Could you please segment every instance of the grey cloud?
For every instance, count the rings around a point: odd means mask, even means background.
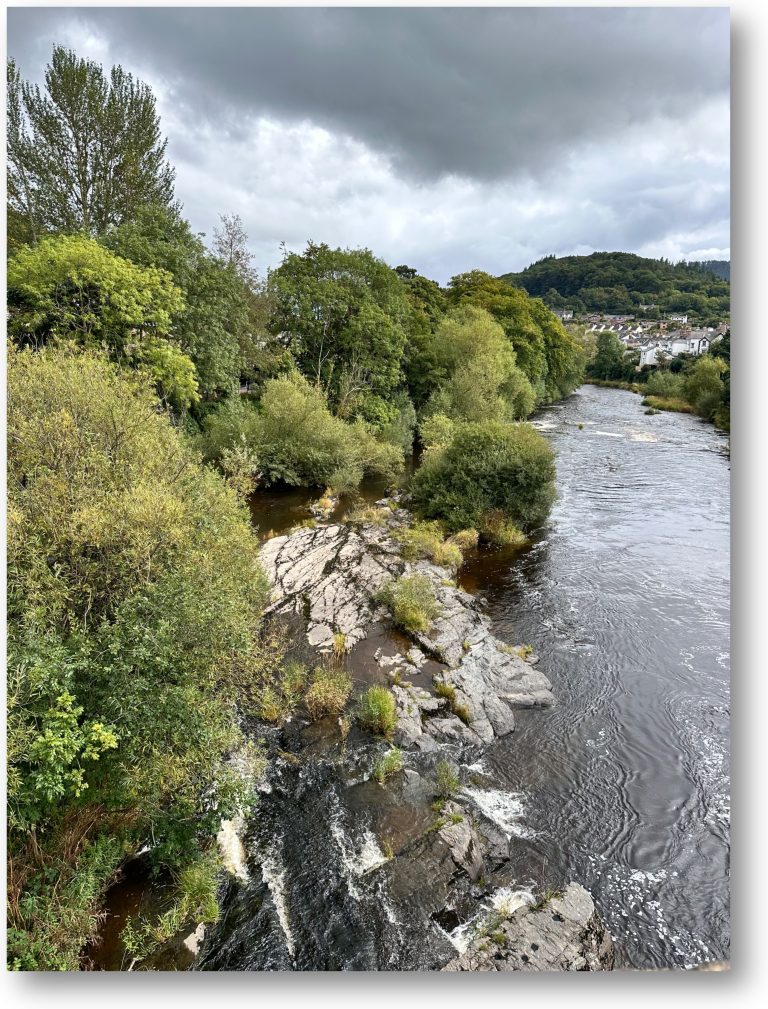
[[[75,18],[108,36],[113,59],[154,69],[172,90],[172,99],[188,118],[204,117],[235,138],[251,116],[268,115],[290,123],[308,119],[335,132],[350,135],[392,158],[399,171],[427,179],[452,173],[482,180],[551,172],[565,150],[612,135],[630,125],[661,115],[681,119],[711,97],[728,93],[728,9],[493,8],[447,9],[385,8],[287,9],[125,8],[25,9],[9,10],[9,49],[22,63],[43,61],[58,28]]]

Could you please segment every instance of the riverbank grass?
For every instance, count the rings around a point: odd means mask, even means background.
[[[427,631],[441,612],[435,596],[433,586],[426,575],[415,574],[390,580],[383,585],[374,596],[374,601],[387,607],[396,626],[409,633]]]
[[[689,403],[684,400],[676,398],[668,398],[657,396],[648,396],[642,400],[642,405],[655,410],[690,414],[694,414],[695,410]]]
[[[394,695],[385,687],[378,685],[373,685],[359,699],[356,712],[357,720],[362,727],[375,734],[387,737],[391,735],[397,723],[396,705]]]
[[[344,709],[352,691],[352,682],[350,674],[344,669],[320,666],[314,669],[311,676],[311,681],[305,696],[305,703],[311,719],[316,720],[328,714],[340,714]]]

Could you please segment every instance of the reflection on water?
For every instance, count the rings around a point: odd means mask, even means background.
[[[559,704],[549,712],[520,716],[516,733],[496,746],[484,760],[487,767],[509,790],[525,794],[526,819],[536,831],[535,846],[519,852],[520,865],[577,879],[591,890],[625,956],[636,966],[679,966],[728,957],[729,477],[725,437],[693,417],[671,413],[645,417],[634,394],[586,386],[567,401],[545,411],[537,422],[558,453],[558,499],[550,520],[529,549],[514,556],[480,552],[463,573],[463,584],[483,594],[497,633],[511,642],[532,642],[553,685]]]

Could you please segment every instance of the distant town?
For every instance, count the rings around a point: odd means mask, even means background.
[[[583,326],[588,333],[613,332],[628,350],[637,354],[636,370],[640,371],[647,367],[662,366],[673,358],[691,358],[701,356],[730,329],[730,320],[723,320],[716,325],[699,328],[689,322],[689,314],[672,314],[662,319],[638,319],[632,314],[610,314],[592,313],[581,316],[571,310],[558,310],[553,313],[568,327]],[[656,306],[652,304],[640,305],[641,310],[653,310]]]

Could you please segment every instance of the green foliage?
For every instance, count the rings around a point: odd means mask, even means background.
[[[532,411],[535,401],[534,391],[526,376],[517,368],[515,353],[501,326],[484,310],[468,304],[451,310],[443,319],[435,331],[435,359],[439,370],[435,386],[426,406],[427,413],[439,413],[455,420],[510,420],[526,416]]]
[[[668,312],[690,312],[702,317],[721,317],[729,313],[730,283],[701,264],[671,263],[664,259],[654,260],[627,253],[597,252],[587,256],[546,257],[516,274],[505,274],[502,279],[524,289],[531,295],[543,298],[555,308],[570,307],[578,311],[646,314],[652,317]],[[656,304],[655,312],[644,312],[638,307],[642,304]],[[558,295],[559,303],[552,299],[551,291]]]
[[[442,448],[431,450],[412,480],[411,491],[415,507],[424,517],[442,519],[450,531],[472,526],[482,531],[486,522],[495,510],[502,512],[506,520],[524,528],[532,526],[546,517],[554,497],[555,470],[553,452],[546,439],[527,424],[508,425],[495,422],[457,424],[450,442]]]
[[[427,522],[419,521],[396,534],[396,538],[402,545],[402,555],[408,560],[427,558],[437,565],[456,569],[462,564],[463,560],[461,549],[457,542],[446,540],[440,522]]]
[[[179,410],[198,400],[197,378],[193,363],[169,337],[173,316],[184,308],[182,295],[166,271],[152,267],[140,268],[84,236],[77,235],[43,239],[37,246],[20,248],[8,263],[9,333],[18,345],[38,345],[69,342],[88,348],[104,347],[115,360],[147,371],[163,396]]]
[[[303,254],[287,253],[280,266],[270,277],[275,300],[271,331],[282,335],[302,374],[325,391],[334,413],[343,418],[357,417],[384,425],[392,420],[391,411],[383,409],[401,382],[401,362],[406,339],[405,329],[410,312],[402,283],[396,273],[367,250],[344,250],[310,242]]]
[[[218,920],[219,910],[217,897],[218,879],[221,867],[217,851],[213,849],[190,863],[177,875],[170,906],[153,920],[141,917],[137,920],[128,919],[120,937],[129,960],[126,966],[129,971],[148,959],[153,953],[179,933],[184,926],[196,923],[212,923]]]
[[[598,333],[595,354],[587,367],[587,373],[590,377],[605,380],[616,380],[625,378],[627,374],[627,364],[625,359],[626,349],[616,333],[608,330]]]
[[[225,450],[240,443],[250,452],[257,466],[260,480],[267,485],[280,481],[291,485],[328,487],[337,492],[355,490],[365,474],[380,475],[392,480],[402,466],[402,452],[396,446],[379,442],[361,420],[350,424],[330,414],[324,394],[296,373],[268,381],[258,406],[232,399],[206,418],[202,445],[205,456],[213,461],[221,459]]]
[[[173,317],[173,332],[180,345],[193,361],[198,372],[201,394],[208,398],[233,391],[242,375],[255,379],[272,377],[289,366],[286,353],[266,332],[271,300],[265,288],[249,275],[249,284],[237,270],[242,257],[229,261],[208,254],[202,241],[181,217],[177,208],[149,205],[139,209],[131,219],[112,229],[101,238],[102,243],[121,256],[142,267],[156,267],[167,271],[184,294],[184,305]]]
[[[713,420],[718,409],[724,398],[725,388],[723,377],[728,368],[724,360],[704,355],[697,360],[686,374],[684,384],[685,397],[697,414],[707,420]]]
[[[38,240],[47,232],[79,232],[94,235],[133,216],[139,206],[150,203],[170,204],[173,198],[174,171],[165,160],[166,141],[161,138],[154,96],[148,86],[134,79],[119,66],[113,66],[108,77],[101,66],[57,45],[45,73],[45,90],[23,81],[13,60],[8,67],[8,203],[23,241]]]
[[[223,817],[247,802],[245,786],[222,758],[241,742],[231,702],[242,683],[250,681],[262,647],[254,635],[267,592],[247,514],[233,493],[213,472],[203,469],[168,421],[142,377],[118,371],[97,355],[52,349],[10,352],[8,441],[9,845],[18,869],[11,923],[26,939],[18,942],[47,963],[71,960],[70,938],[62,938],[58,922],[72,919],[73,935],[81,942],[105,882],[79,868],[89,847],[111,834],[128,850],[146,837],[154,837],[153,859],[180,869]],[[29,867],[42,862],[51,879],[72,879],[72,887],[86,886],[86,899],[69,895],[65,885],[31,890]],[[34,913],[25,910],[33,892],[37,895]]]
[[[383,785],[393,774],[399,771],[403,768],[403,759],[402,752],[397,748],[392,748],[378,760],[373,769],[373,777],[378,783]]]
[[[350,674],[344,669],[320,666],[313,671],[310,684],[305,697],[306,706],[311,718],[317,719],[329,713],[340,714],[344,709],[352,691],[352,682]]]
[[[516,355],[516,366],[528,380],[534,391],[536,404],[550,401],[566,395],[581,383],[585,359],[584,349],[575,335],[565,330],[559,321],[541,301],[529,297],[525,291],[481,271],[475,270],[451,278],[449,286],[449,300],[454,306],[471,305],[489,312],[502,328]],[[521,409],[516,416],[526,416]]]
[[[396,705],[394,695],[387,688],[377,685],[372,685],[359,699],[355,714],[358,721],[363,728],[377,735],[389,737],[397,724]]]
[[[682,375],[660,370],[649,374],[645,388],[648,395],[665,398],[680,399],[684,396],[684,380]]]
[[[651,409],[656,412],[664,411],[682,413],[694,413],[694,409],[686,400],[682,399],[667,398],[656,396],[648,396],[642,400],[642,405],[647,406]]]
[[[414,574],[387,581],[377,592],[374,597],[376,602],[386,606],[389,610],[395,625],[410,633],[427,631],[440,612],[432,584],[426,575]]]
[[[445,800],[453,798],[460,788],[460,779],[458,775],[456,767],[448,761],[444,760],[440,760],[436,766],[435,773],[437,791],[437,795]]]

